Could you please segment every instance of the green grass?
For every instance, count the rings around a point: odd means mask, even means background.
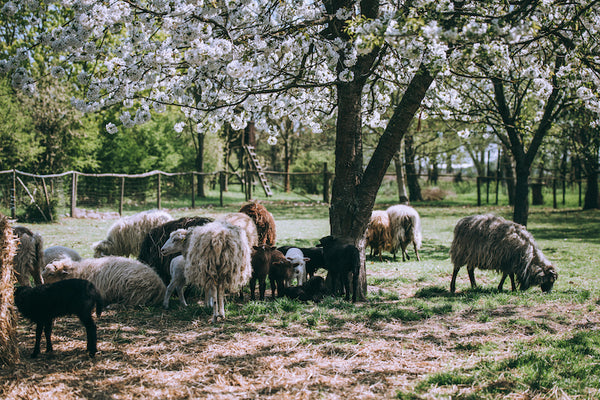
[[[423,219],[422,262],[395,260],[386,252],[383,261],[367,257],[369,294],[366,301],[354,305],[337,298],[326,298],[319,304],[297,302],[286,299],[250,302],[231,301],[226,304],[227,324],[236,324],[235,330],[252,330],[259,326],[271,326],[292,331],[298,327],[316,332],[344,332],[350,325],[365,324],[374,331],[443,325],[449,334],[442,338],[432,336],[432,340],[451,353],[455,359],[446,368],[416,376],[407,387],[398,388],[397,399],[447,398],[470,399],[491,399],[517,397],[525,393],[531,397],[548,398],[558,391],[576,398],[594,398],[600,389],[600,336],[596,319],[600,298],[600,212],[541,208],[532,207],[528,226],[544,253],[559,270],[559,277],[552,292],[544,295],[536,286],[524,292],[499,291],[495,290],[500,278],[495,272],[475,270],[478,288],[471,290],[466,269],[459,271],[456,295],[448,293],[452,268],[448,253],[456,221],[464,216],[476,213],[493,212],[510,218],[511,210],[507,207],[437,207],[415,204]],[[277,221],[278,245],[288,244],[300,246],[313,245],[320,237],[329,233],[328,207],[317,203],[291,203],[277,201],[266,205]],[[46,246],[58,244],[74,248],[86,257],[92,256],[91,244],[103,238],[114,220],[80,220],[62,218],[54,224],[26,225],[43,235]],[[212,310],[193,304],[186,308],[171,306],[168,317],[185,322],[209,318]],[[172,211],[173,216],[196,215],[215,216],[240,209],[240,201],[223,208],[207,207]],[[116,330],[112,342],[125,344],[132,337]],[[342,351],[344,342],[330,344],[330,352]],[[137,315],[152,314],[157,310],[126,310]],[[466,334],[461,331],[467,324],[472,326]],[[384,209],[388,204],[381,202],[375,208]],[[142,335],[145,331],[141,328],[136,334]]]

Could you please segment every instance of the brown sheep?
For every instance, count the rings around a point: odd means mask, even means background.
[[[253,202],[243,205],[239,211],[240,212],[246,214],[252,218],[256,225],[258,233],[258,245],[275,246],[276,240],[276,226],[275,221],[272,215],[265,207],[258,203]]]

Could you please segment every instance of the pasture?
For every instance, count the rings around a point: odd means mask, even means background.
[[[456,221],[466,215],[491,211],[510,219],[509,208],[417,207],[423,222],[422,262],[394,260],[386,251],[383,262],[367,257],[368,299],[355,305],[331,297],[318,304],[286,300],[245,302],[230,297],[224,322],[211,324],[211,311],[196,304],[194,296],[189,297],[190,306],[184,309],[173,299],[169,311],[157,308],[108,309],[98,320],[98,355],[91,361],[85,351],[85,332],[74,317],[56,320],[53,338],[55,354],[29,359],[35,336],[34,326],[20,317],[18,331],[21,361],[14,369],[0,369],[0,399],[176,399],[197,398],[220,399],[446,399],[588,399],[600,397],[600,287],[600,212],[592,211],[534,209],[531,214],[528,227],[545,254],[560,270],[553,292],[544,295],[538,286],[524,292],[496,291],[500,275],[486,271],[474,271],[479,287],[471,291],[465,267],[459,272],[456,295],[448,293],[452,268],[448,253]],[[310,246],[329,232],[327,206],[310,203],[264,203],[277,222],[277,245]],[[56,224],[26,225],[44,236],[45,246],[64,245],[76,249],[83,257],[92,257],[91,244],[103,238],[114,220],[62,218]],[[167,210],[175,217],[195,215],[212,216],[238,210],[240,204],[222,208]]]

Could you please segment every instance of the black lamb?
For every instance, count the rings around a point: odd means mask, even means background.
[[[321,238],[318,246],[323,248],[324,259],[326,268],[331,276],[332,293],[336,296],[337,292],[336,287],[338,282],[341,281],[345,294],[346,301],[350,300],[350,285],[349,274],[352,274],[352,302],[357,301],[358,283],[360,264],[360,254],[358,249],[351,243],[341,238],[334,238],[332,235]]]
[[[30,357],[35,358],[40,352],[40,346],[42,331],[45,331],[46,343],[46,352],[53,352],[51,335],[53,320],[57,317],[76,314],[85,327],[87,335],[87,347],[90,357],[94,357],[97,350],[97,337],[96,326],[92,314],[95,307],[97,317],[101,315],[103,304],[102,297],[94,285],[87,280],[77,279],[69,279],[53,283],[40,285],[32,288],[23,286],[15,288],[15,302],[18,309],[24,316],[36,324],[36,339],[34,349]]]

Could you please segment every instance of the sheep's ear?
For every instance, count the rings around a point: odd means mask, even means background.
[[[253,246],[254,251],[255,250],[259,250],[261,248],[258,246]]]
[[[271,250],[275,250],[278,248],[275,246],[271,246],[270,248]]]
[[[306,257],[305,257],[302,259],[306,262],[310,261],[310,258]]]

